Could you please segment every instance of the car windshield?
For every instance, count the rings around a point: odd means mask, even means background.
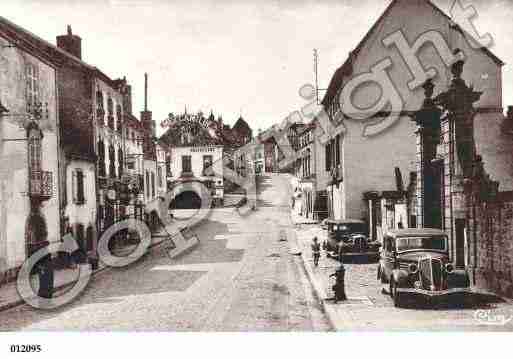
[[[402,251],[420,249],[428,249],[444,251],[446,250],[446,244],[447,240],[446,236],[431,236],[427,237],[413,237],[397,238],[397,250]]]
[[[360,233],[365,233],[366,229],[366,227],[364,223],[343,223],[339,224],[334,224],[333,227],[333,231],[335,232],[339,232],[343,234]]]

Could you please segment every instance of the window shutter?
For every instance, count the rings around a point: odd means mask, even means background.
[[[330,147],[330,143],[328,142],[325,147],[325,163],[326,171],[329,171],[330,169],[331,158]]]
[[[85,203],[84,202],[84,180],[83,173],[82,171],[78,171],[76,172],[77,186],[77,200],[79,204]]]
[[[336,138],[335,146],[336,160],[336,164],[337,166],[340,165],[340,135],[337,135]]]
[[[72,173],[72,189],[73,203],[78,203],[77,188],[77,173],[78,172],[74,171]]]

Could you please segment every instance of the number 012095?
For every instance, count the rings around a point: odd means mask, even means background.
[[[17,353],[17,352],[21,353],[40,352],[42,351],[41,345],[32,345],[28,344],[30,345],[10,345],[10,352]]]

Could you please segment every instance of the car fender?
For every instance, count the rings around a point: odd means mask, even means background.
[[[392,273],[392,277],[395,283],[400,287],[404,285],[408,282],[409,275],[407,271],[400,269],[394,269]]]

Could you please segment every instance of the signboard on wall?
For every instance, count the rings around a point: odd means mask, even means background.
[[[216,148],[217,147],[192,147],[191,150],[191,152],[215,152]]]

